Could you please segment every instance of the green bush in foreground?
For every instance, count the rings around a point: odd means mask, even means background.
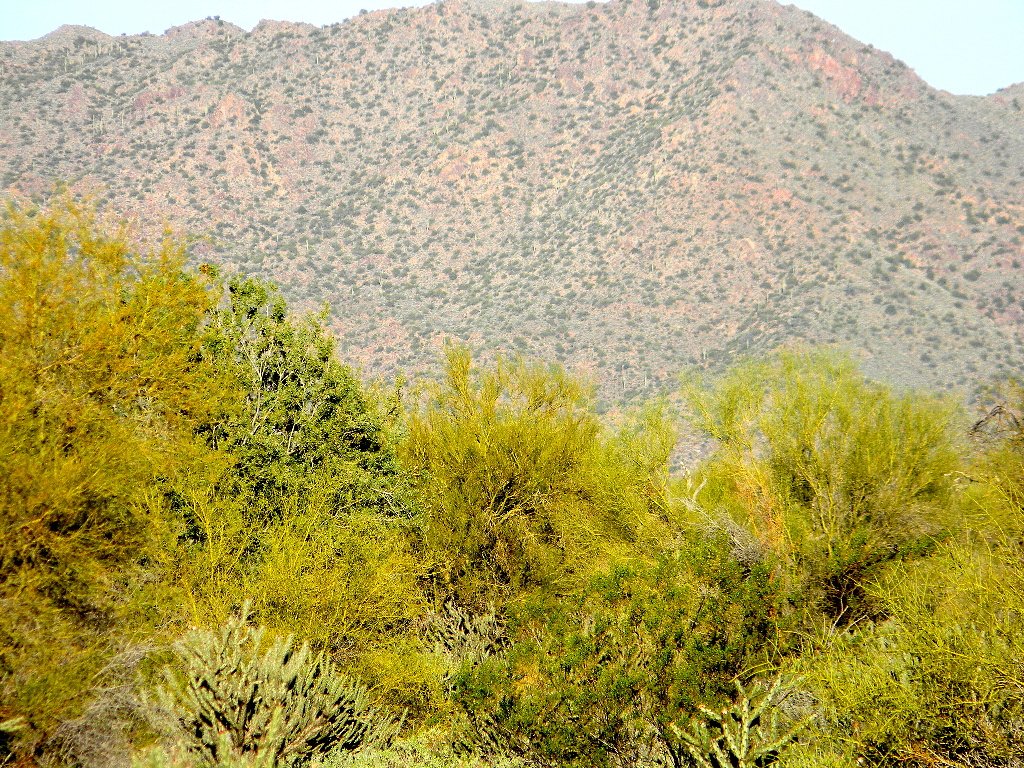
[[[869,587],[872,599],[885,611],[886,619],[837,636],[795,661],[820,701],[822,720],[814,739],[815,765],[826,755],[855,755],[874,765],[971,765],[994,766],[1019,765],[1019,756],[1024,753],[1024,634],[1019,629],[1024,610],[1024,521],[1019,490],[1024,473],[1020,455],[1001,447],[971,468],[972,481],[961,498],[963,529],[929,558],[898,566]]]
[[[228,621],[220,631],[196,631],[175,646],[181,669],[168,668],[149,705],[155,723],[203,763],[214,766],[249,760],[265,766],[308,762],[311,758],[335,749],[354,750],[368,743],[388,741],[401,724],[369,706],[367,692],[360,684],[340,675],[323,655],[312,655],[306,643],[296,649],[291,638],[276,640],[261,652],[264,630],[250,627],[244,614]]]
[[[767,569],[757,568],[745,573],[719,542],[688,542],[650,564],[618,569],[595,579],[579,594],[556,601],[538,596],[508,611],[507,649],[470,659],[453,680],[453,696],[466,714],[469,742],[480,750],[517,755],[548,766],[611,766],[684,753],[678,734],[702,704],[712,705],[728,699],[733,680],[750,665],[764,660],[764,651],[772,645],[774,596]]]

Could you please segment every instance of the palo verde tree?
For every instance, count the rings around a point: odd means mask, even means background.
[[[197,425],[215,423],[226,405],[220,394],[228,390],[216,370],[200,358],[201,327],[212,300],[202,278],[183,271],[183,246],[168,239],[149,253],[134,249],[124,228],[102,226],[91,209],[61,198],[45,209],[8,205],[0,216],[0,721],[15,716],[24,718],[13,748],[20,757],[31,756],[60,720],[74,715],[93,674],[138,621],[128,621],[141,578],[140,571],[155,569],[161,533],[168,528],[164,498],[172,488],[203,482],[215,462],[208,447],[194,437]]]
[[[883,385],[867,380],[850,360],[826,350],[783,353],[771,361],[742,364],[714,383],[689,387],[688,393],[695,424],[716,442],[714,451],[695,473],[702,489],[697,505],[707,516],[741,524],[763,549],[779,554],[798,578],[801,598],[837,624],[847,624],[870,611],[863,586],[890,563],[929,549],[944,532],[960,455],[954,433],[956,410],[948,401],[917,393],[898,394]]]
[[[436,567],[438,598],[452,597],[466,605],[498,604],[537,587],[557,592],[572,588],[599,567],[636,555],[663,534],[664,474],[672,441],[665,423],[652,417],[641,428],[651,439],[640,439],[635,432],[615,435],[602,427],[593,409],[589,390],[559,367],[531,364],[518,360],[500,360],[488,369],[476,367],[465,348],[448,347],[445,378],[410,415],[402,457],[417,486],[423,509],[425,549]]]

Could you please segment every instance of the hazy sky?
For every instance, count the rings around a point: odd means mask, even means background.
[[[890,52],[917,71],[930,85],[960,94],[986,94],[1024,79],[1024,0],[796,0],[795,4],[835,24],[853,37]],[[172,26],[214,15],[250,30],[261,18],[309,22],[318,25],[334,23],[357,14],[359,10],[419,4],[414,0],[172,0],[5,0],[0,0],[0,40],[37,38],[65,23],[89,25],[112,35],[145,32],[160,33]]]

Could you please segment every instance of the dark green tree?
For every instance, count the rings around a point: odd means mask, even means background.
[[[254,515],[278,515],[282,504],[327,485],[332,489],[340,506],[371,502],[388,511],[397,511],[400,505],[389,482],[396,477],[395,457],[389,439],[385,408],[367,392],[350,368],[337,361],[334,342],[323,329],[324,315],[298,317],[289,313],[284,299],[274,286],[258,279],[236,276],[229,280],[223,305],[211,315],[203,356],[231,374],[245,398],[232,419],[208,425],[203,432],[212,446],[227,451],[236,462],[230,481],[249,499]]]

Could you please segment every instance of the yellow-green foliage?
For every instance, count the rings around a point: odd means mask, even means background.
[[[280,634],[293,634],[317,648],[327,650],[348,672],[355,672],[382,693],[411,703],[427,694],[424,687],[431,674],[417,652],[408,629],[424,607],[420,583],[425,570],[412,551],[407,521],[384,517],[375,510],[363,508],[339,509],[333,504],[335,484],[325,480],[323,493],[311,492],[284,504],[282,518],[255,525],[238,506],[217,498],[192,498],[188,512],[204,533],[200,540],[181,544],[178,577],[188,596],[193,622],[209,626],[224,620],[236,606],[249,602],[254,618]]]
[[[492,756],[484,757],[453,750],[447,733],[435,729],[424,731],[413,736],[396,742],[390,749],[370,748],[356,752],[336,752],[327,756],[317,768],[527,768],[527,763],[518,758],[496,758]]]
[[[91,210],[64,199],[43,210],[7,206],[0,219],[0,579],[0,716],[25,715],[18,754],[29,755],[57,722],[81,707],[81,692],[113,647],[143,627],[130,615],[141,572],[160,541],[165,491],[205,471],[208,449],[192,436],[197,423],[214,420],[226,396],[214,369],[195,361],[200,324],[210,301],[202,282],[182,272],[183,249],[169,239],[151,254],[139,254],[129,244],[126,230],[99,226]]]
[[[766,550],[777,553],[804,578],[804,597],[840,624],[853,621],[864,611],[862,584],[885,563],[930,547],[948,523],[953,477],[961,462],[953,434],[956,410],[945,401],[918,393],[896,394],[886,387],[866,380],[849,359],[826,351],[781,353],[774,361],[742,365],[711,386],[691,385],[688,394],[697,425],[718,443],[697,474],[705,485],[698,501],[708,512],[725,512],[748,529]]]
[[[1020,616],[1024,614],[1024,575],[1019,552],[1013,558],[997,556],[955,544],[934,557],[897,569],[871,590],[888,619],[865,627],[855,634],[837,635],[818,652],[798,661],[821,703],[824,720],[812,746],[827,753],[850,753],[868,758],[873,765],[999,764],[1024,749],[1024,636],[1020,629]]]
[[[1019,624],[1024,611],[1024,463],[1018,434],[1008,434],[974,457],[959,476],[961,493],[951,500],[957,518],[947,538],[930,558],[898,564],[867,587],[884,620],[865,623],[854,631],[823,638],[819,647],[793,662],[804,673],[820,704],[821,720],[814,736],[803,745],[798,765],[868,764],[873,765],[1007,765],[1024,751],[1024,637]]]
[[[568,589],[595,566],[637,556],[663,531],[658,518],[664,505],[662,483],[669,441],[662,441],[658,458],[631,451],[629,435],[618,438],[606,434],[593,409],[589,390],[559,368],[500,359],[489,371],[475,368],[466,349],[448,348],[446,378],[410,416],[402,457],[418,488],[423,506],[425,547],[435,568],[442,595],[452,591],[469,602],[506,599],[521,590],[540,586],[555,591]]]

